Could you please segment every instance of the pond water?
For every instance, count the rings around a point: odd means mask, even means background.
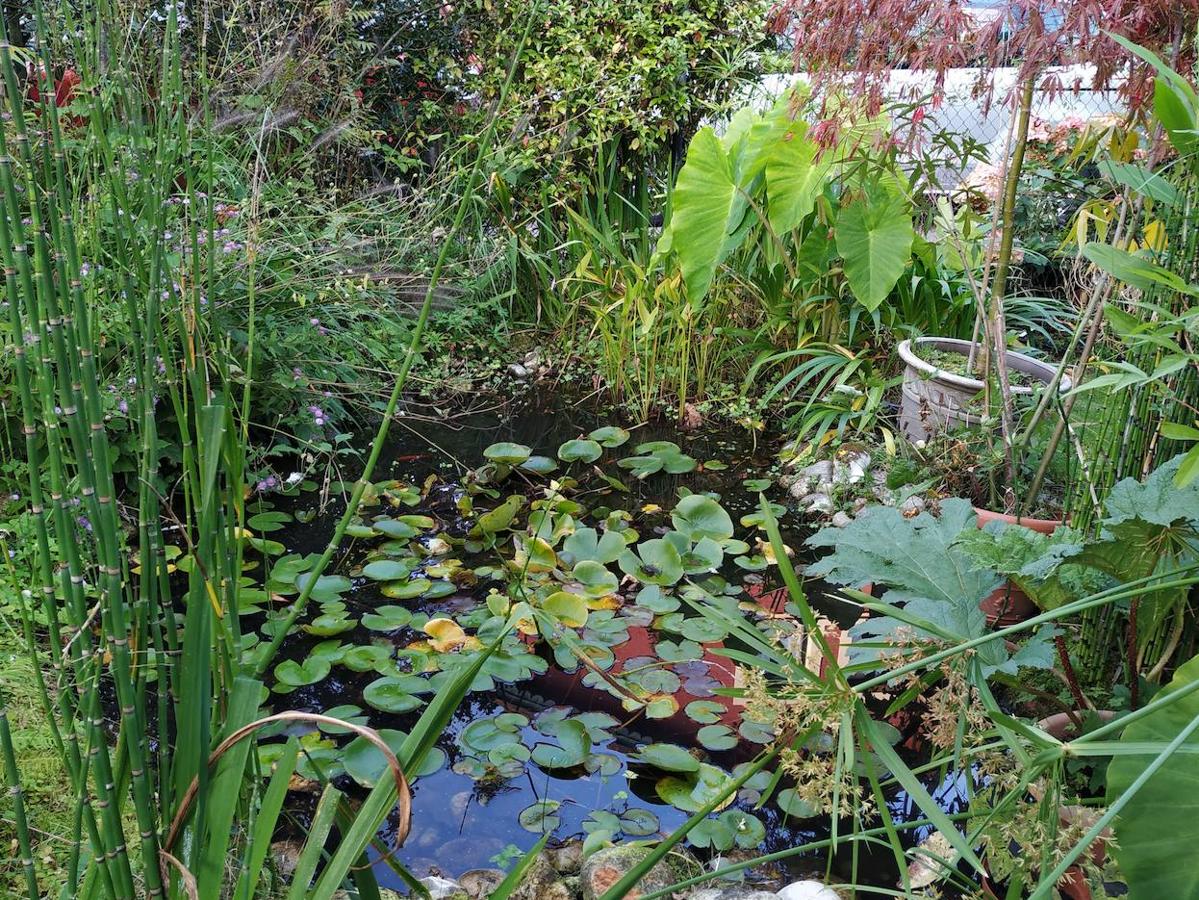
[[[570,472],[581,484],[570,496],[591,505],[575,525],[591,524],[609,509],[626,510],[643,540],[668,531],[670,511],[687,492],[713,494],[735,522],[758,511],[758,479],[770,477],[779,441],[740,429],[704,428],[686,433],[666,424],[635,427],[591,401],[571,402],[557,393],[532,391],[497,408],[436,419],[409,417],[395,428],[373,480],[407,486],[381,490],[380,505],[365,511],[366,523],[404,514],[432,519],[390,543],[406,571],[398,582],[361,576],[362,563],[380,559],[378,536],[348,541],[330,572],[350,577],[306,619],[321,615],[322,627],[289,636],[282,656],[296,665],[321,654],[334,660],[314,682],[283,686],[274,698],[275,708],[350,714],[374,728],[407,732],[429,699],[409,682],[397,703],[366,690],[384,674],[422,672],[430,636],[420,628],[430,618],[451,619],[469,631],[485,618],[489,570],[512,556],[512,546],[478,547],[477,518],[513,492],[544,500],[549,479]],[[657,672],[647,689],[674,696],[672,707],[650,716],[626,703],[569,654],[524,641],[467,697],[438,743],[440,755],[414,785],[411,834],[394,857],[418,876],[436,872],[450,877],[512,861],[548,830],[558,842],[606,829],[617,839],[637,839],[671,832],[691,814],[664,800],[663,772],[636,759],[637,751],[649,743],[675,743],[725,773],[753,758],[770,734],[737,729],[741,714],[712,691],[734,684],[736,667],[700,629],[688,639],[661,627],[663,616],[637,609],[626,580],[619,589],[620,602],[598,604],[582,634],[610,647],[611,657],[595,654],[616,673]],[[594,465],[620,479],[626,493],[579,461],[541,478],[514,471],[491,498],[469,486],[488,446],[510,441],[552,458],[560,445],[604,426],[623,424],[633,432],[626,446],[608,449]],[[757,808],[762,781],[753,781],[735,802],[723,820],[738,831],[723,857],[731,860],[778,851],[827,836],[827,817],[796,818],[772,802]],[[260,505],[307,521],[284,524],[268,536],[286,549],[275,565],[321,550],[344,506],[312,491]],[[690,471],[637,478],[612,463],[649,442],[670,441],[698,464]],[[753,572],[726,560],[718,568],[733,594],[743,590],[765,608],[782,609],[773,565]],[[344,772],[346,736],[308,734],[309,765],[322,765],[340,787],[363,793]],[[863,846],[856,861],[858,881],[893,886],[898,876],[890,850]],[[792,857],[776,869],[751,872],[748,880],[775,883],[824,872],[824,856]],[[859,611],[809,585],[813,605],[841,627],[853,623]],[[951,812],[964,802],[962,779],[932,775],[928,787]],[[779,518],[785,544],[800,551],[808,528],[789,510]],[[589,745],[582,763],[552,756],[569,753],[574,733],[585,733]],[[898,791],[887,800],[897,820],[920,815]],[[314,794],[298,793],[291,813],[299,831]],[[851,878],[849,848],[832,860],[832,877]],[[381,885],[403,891],[403,881],[383,863],[377,865]],[[441,585],[410,596],[406,588],[415,582]],[[391,847],[394,817],[379,835]],[[393,629],[377,619],[380,614],[399,615]],[[426,553],[439,537],[454,547]],[[716,852],[711,845],[693,850],[705,860]],[[766,494],[780,504],[784,494],[771,486]],[[446,575],[447,555],[461,565]],[[917,829],[907,836],[913,844],[925,835]],[[460,577],[469,568],[485,577]],[[710,843],[729,843],[727,832]]]

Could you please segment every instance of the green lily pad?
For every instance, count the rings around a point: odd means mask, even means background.
[[[722,813],[718,819],[732,831],[735,844],[743,849],[752,849],[760,845],[766,836],[766,830],[764,825],[758,817],[750,813],[737,809],[729,809]]]
[[[529,459],[532,449],[524,445],[508,442],[500,442],[491,445],[483,451],[483,456],[493,462],[514,466],[519,465]]]
[[[549,800],[541,800],[521,810],[518,816],[518,821],[522,828],[535,833],[543,834],[552,832],[559,827],[561,820],[557,812],[560,806],[559,801]]]
[[[432,581],[422,578],[387,582],[380,588],[380,592],[385,596],[392,599],[412,599],[420,596],[430,589]]]
[[[587,463],[593,462],[601,456],[603,451],[599,443],[592,440],[573,440],[563,443],[558,450],[558,457],[565,462],[574,462],[579,461]]]
[[[560,747],[542,743],[534,746],[531,757],[533,762],[545,769],[568,768],[580,765],[584,762],[591,750],[591,741],[586,728],[583,724],[573,720],[568,720],[559,724],[554,731],[554,737],[559,741]]]
[[[681,558],[676,548],[669,542],[663,539],[653,539],[640,543],[635,550],[626,550],[619,559],[619,566],[624,573],[646,584],[668,586],[676,584],[684,574]]]
[[[734,528],[733,523],[728,513],[712,498],[699,494],[692,494],[679,501],[671,515],[674,528],[697,542],[702,538],[709,538],[715,541],[722,541],[733,536]]]
[[[396,560],[376,560],[363,567],[362,574],[369,579],[379,581],[390,581],[407,578],[411,571],[408,565]]]
[[[364,788],[372,788],[382,779],[391,777],[387,758],[375,744],[362,736],[358,736],[344,748],[342,762],[348,775]],[[439,770],[446,763],[446,755],[438,748],[433,748],[433,752],[426,755],[419,771],[404,773],[410,779],[428,775]],[[380,729],[378,734],[393,752],[398,753],[408,735],[402,731],[391,729]]]
[[[576,564],[572,572],[572,578],[583,586],[585,595],[594,598],[604,597],[615,593],[619,584],[617,576],[600,563],[593,560],[585,559]]]
[[[685,637],[699,643],[709,643],[723,640],[727,635],[727,630],[723,624],[714,619],[699,617],[694,617],[685,620],[678,631]]]
[[[342,657],[342,664],[354,672],[385,671],[390,665],[391,658],[394,648],[390,645],[376,645],[372,644],[353,647],[345,652]]]
[[[596,429],[589,434],[590,439],[607,448],[613,448],[621,446],[629,440],[631,432],[616,426],[605,426]]]
[[[731,848],[734,842],[733,832],[725,822],[719,819],[710,817],[701,821],[687,833],[687,839],[694,846],[701,848],[710,848],[717,851],[725,851]]]
[[[260,533],[267,533],[284,529],[293,519],[291,515],[282,511],[268,511],[251,516],[247,523],[250,529]]]
[[[346,632],[356,627],[357,620],[346,617],[343,612],[338,614],[324,614],[315,618],[310,622],[302,626],[303,630],[308,633],[319,636],[328,637]]]
[[[699,771],[700,762],[684,748],[675,744],[655,743],[644,747],[634,756],[637,760],[666,771],[687,773]]]
[[[585,600],[580,596],[563,591],[557,591],[540,604],[542,609],[563,625],[572,628],[583,627],[587,622],[589,610]]]
[[[796,818],[810,818],[819,814],[819,810],[805,801],[799,798],[794,789],[789,788],[779,791],[775,797],[775,801],[779,808],[789,816]]]
[[[756,493],[760,493],[767,490],[773,486],[773,481],[768,478],[752,478],[750,479],[745,479],[742,483],[743,488],[747,491]]]
[[[591,561],[602,564],[608,564],[617,560],[626,547],[624,536],[619,531],[607,530],[602,535],[594,528],[579,528],[564,541],[562,549],[574,558],[576,565],[583,561]]]
[[[719,721],[726,711],[724,705],[716,701],[702,699],[693,701],[687,704],[684,710],[685,714],[694,721],[703,724],[713,724]]]
[[[624,811],[619,818],[620,830],[630,837],[646,837],[658,833],[661,827],[658,817],[650,810],[637,807],[632,807]]]
[[[497,716],[473,721],[463,729],[460,739],[464,746],[477,752],[484,753],[503,745],[518,744],[520,729],[528,724],[528,719],[523,715],[512,713],[504,713]]]
[[[698,772],[668,776],[656,782],[655,789],[658,795],[663,801],[684,811],[694,813],[723,796],[728,795],[732,780],[727,773],[715,766],[701,762]]]
[[[273,671],[276,681],[285,686],[294,687],[304,686],[317,683],[325,678],[331,670],[331,663],[326,659],[309,657],[301,663],[294,660],[286,660],[278,664]]]
[[[712,724],[700,728],[697,734],[697,740],[706,748],[712,751],[721,751],[731,749],[738,743],[738,737],[728,726],[721,724]]]
[[[548,475],[557,469],[557,462],[551,458],[546,456],[534,455],[519,464],[518,468],[523,471],[538,475]]]
[[[363,700],[374,708],[384,712],[397,713],[407,712],[421,707],[425,703],[418,697],[413,695],[408,689],[409,683],[404,680],[405,676],[388,676],[376,680],[367,685],[363,692]]]
[[[360,624],[373,631],[393,631],[408,625],[412,619],[412,613],[407,608],[393,605],[385,605],[376,608],[374,612],[362,616]]]
[[[420,529],[411,524],[400,519],[383,518],[374,521],[372,526],[374,530],[393,539],[405,540],[415,537],[420,534]]]

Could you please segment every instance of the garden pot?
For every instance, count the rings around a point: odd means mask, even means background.
[[[1030,598],[1017,586],[1009,582],[983,599],[979,605],[986,615],[988,625],[995,628],[1003,628],[1025,620],[1036,614],[1037,608]],[[993,520],[1022,526],[1043,534],[1050,534],[1062,524],[1062,520],[1040,519],[1013,516],[974,506],[977,517],[977,525],[981,528]]]
[[[985,387],[983,381],[941,370],[919,357],[919,350],[925,348],[968,355],[971,345],[970,341],[936,337],[924,337],[900,342],[898,352],[905,365],[903,380],[900,429],[910,441],[925,440],[935,433],[982,422],[972,403]],[[1020,372],[1048,384],[1056,373],[1056,367],[1020,353],[1009,351],[1006,356],[1008,370]],[[1012,396],[1031,395],[1032,387],[1012,385]],[[1058,389],[1064,392],[1071,388],[1070,378],[1063,376]]]

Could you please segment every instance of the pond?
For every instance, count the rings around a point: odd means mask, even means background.
[[[724,652],[746,651],[747,645],[679,600],[695,588],[748,618],[792,623],[760,523],[759,491],[773,499],[786,545],[801,552],[808,529],[773,485],[779,439],[736,428],[701,428],[687,433],[664,423],[636,427],[595,402],[532,389],[500,407],[452,416],[400,420],[375,474],[377,490],[315,596],[303,629],[289,636],[274,674],[273,707],[334,714],[378,729],[389,742],[401,740],[467,649],[485,640],[493,613],[528,591],[545,610],[555,610],[574,641],[511,635],[481,673],[413,788],[412,830],[394,858],[418,876],[508,865],[548,830],[554,839],[637,840],[670,833],[774,737],[771,728],[721,692],[739,685],[738,664]],[[759,807],[767,775],[749,781],[731,806],[689,838],[697,856],[735,861],[827,838],[828,816],[816,816],[787,784]],[[293,596],[313,553],[324,547],[344,506],[311,490],[257,497],[252,525],[266,526],[271,569],[265,594]],[[381,776],[383,757],[359,738],[297,729],[307,753],[299,772],[315,779],[317,767],[351,792]],[[893,887],[898,876],[890,849],[858,849],[856,880]],[[824,869],[824,857],[812,855],[751,871],[748,880],[776,885]],[[860,610],[808,583],[809,599],[827,618],[830,636],[856,621]],[[933,774],[927,787],[951,811],[965,803],[962,779]],[[665,571],[681,559],[666,546],[680,527],[694,529],[681,557],[685,577]],[[738,532],[705,520],[704,495],[717,499]],[[919,817],[902,792],[892,791],[887,801],[897,821]],[[293,792],[292,818],[300,831],[316,796]],[[832,879],[853,878],[849,847],[832,860]],[[402,891],[404,882],[381,860],[377,865],[381,885]],[[573,621],[572,599],[583,600],[585,623]],[[654,561],[644,547],[657,543],[670,559]],[[272,624],[254,608],[243,626]],[[687,496],[696,521],[678,517]],[[391,847],[394,818],[379,835]],[[917,828],[905,836],[913,843],[926,834]],[[575,593],[553,600],[558,586]]]

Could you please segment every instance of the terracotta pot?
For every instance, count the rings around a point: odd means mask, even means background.
[[[986,615],[988,626],[995,628],[1004,628],[1032,617],[1037,611],[1036,606],[1020,588],[1010,582],[996,590],[981,601],[979,605]],[[980,529],[993,520],[1022,526],[1043,534],[1050,534],[1063,523],[1059,520],[1018,517],[976,507],[977,523]]]
[[[977,515],[978,527],[982,528],[990,522],[995,521],[1003,522],[1007,524],[1017,524],[1046,535],[1051,534],[1064,523],[1059,519],[1041,519],[1025,517],[1017,517],[975,506],[974,509]]]

